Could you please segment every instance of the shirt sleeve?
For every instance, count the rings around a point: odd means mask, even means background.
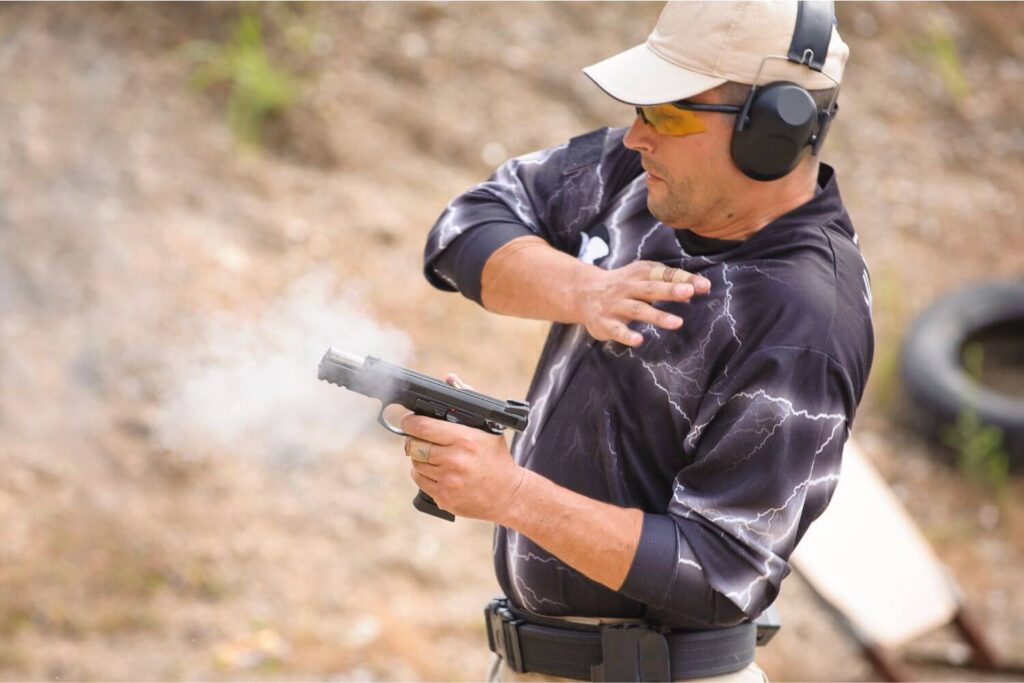
[[[804,348],[785,347],[758,350],[716,382],[705,398],[683,446],[691,462],[678,473],[666,515],[646,514],[639,546],[621,592],[648,605],[651,615],[686,616],[710,626],[722,626],[757,617],[777,596],[783,579],[791,571],[787,560],[811,522],[824,511],[838,481],[842,450],[858,402],[847,373],[829,356]]]
[[[574,255],[580,240],[580,232],[605,208],[625,179],[640,174],[639,156],[622,147],[623,129],[602,129],[572,139],[568,143],[515,158],[500,166],[490,178],[451,201],[428,234],[424,258],[424,273],[430,283],[441,290],[458,291],[481,304],[480,280],[484,265],[491,254],[510,240],[527,235],[539,236],[557,249]]]

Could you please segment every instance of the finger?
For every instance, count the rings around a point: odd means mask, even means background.
[[[417,464],[427,464],[433,467],[450,464],[453,451],[452,447],[438,445],[423,441],[412,437],[412,439],[420,444],[429,444],[429,456],[424,459],[427,454],[422,454],[413,453],[418,444],[408,445],[409,439],[407,439],[406,454],[410,456],[412,461]]]
[[[429,462],[434,455],[433,450],[436,446],[430,442],[414,437],[407,437],[405,445],[405,452],[412,460],[422,462]]]
[[[628,297],[639,300],[652,302],[659,301],[668,301],[683,302],[688,301],[695,295],[693,284],[678,284],[650,281],[632,282],[627,293]]]
[[[413,469],[433,481],[438,481],[440,477],[440,471],[439,466],[431,462],[422,462],[413,460],[411,463]]]
[[[640,322],[645,322],[664,329],[677,329],[683,325],[683,319],[676,315],[658,309],[646,303],[635,300],[620,302],[616,312],[621,317]]]
[[[638,260],[622,268],[625,270],[628,269],[628,271],[631,275],[635,275],[644,279],[648,279],[649,274],[654,267],[662,264],[654,261],[644,260]]]
[[[641,334],[632,330],[624,323],[620,321],[612,320],[605,325],[605,331],[607,339],[617,341],[627,346],[634,347],[640,345],[644,339]]]
[[[438,485],[437,481],[422,473],[413,466],[410,470],[411,477],[418,487],[433,497]]]
[[[407,434],[432,443],[442,445],[450,445],[455,442],[458,426],[449,422],[428,417],[411,414],[403,418],[400,425],[401,429]]]
[[[458,389],[474,390],[472,386],[464,382],[459,376],[454,373],[448,373],[445,378],[446,383]]]
[[[696,293],[707,293],[710,289],[710,281],[704,277],[679,268],[668,267],[663,264],[655,264],[648,273],[648,280],[676,284],[691,284]]]
[[[693,275],[687,271],[662,264],[655,264],[648,273],[648,280],[680,284],[689,283]]]

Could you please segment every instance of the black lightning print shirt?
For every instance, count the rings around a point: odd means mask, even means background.
[[[634,322],[646,341],[636,349],[594,340],[581,325],[553,324],[528,394],[532,406],[529,428],[512,441],[515,461],[565,487],[597,500],[645,511],[642,536],[626,580],[617,592],[594,582],[515,531],[496,527],[494,561],[500,588],[523,610],[541,615],[641,618],[680,628],[714,628],[756,617],[774,600],[790,568],[787,560],[810,523],[824,511],[839,478],[842,450],[867,379],[873,351],[868,274],[832,168],[821,163],[816,196],[741,242],[711,240],[661,224],[646,208],[646,187],[638,154],[623,147],[624,129],[600,129],[556,147],[509,160],[488,180],[454,199],[428,234],[424,272],[433,285],[480,301],[480,276],[486,259],[502,244],[522,235],[538,235],[559,250],[605,269],[619,268],[641,258],[703,275],[712,282],[711,293],[686,303],[657,304],[685,319],[682,329],[669,331]]]

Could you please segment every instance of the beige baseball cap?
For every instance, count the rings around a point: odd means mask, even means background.
[[[795,0],[715,1],[676,1],[668,2],[646,42],[584,69],[584,73],[613,98],[632,105],[653,105],[684,99],[731,81],[759,85],[778,80],[792,81],[811,91],[832,88],[841,81],[849,50],[834,26],[822,74],[805,66],[786,60],[796,23],[798,4]],[[763,59],[768,55],[777,55],[784,59]]]

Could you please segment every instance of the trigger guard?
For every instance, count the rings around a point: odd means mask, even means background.
[[[396,427],[387,421],[384,416],[384,412],[385,406],[382,406],[381,410],[378,416],[377,420],[379,424],[389,431],[393,433],[407,438],[409,435],[400,429]]]

